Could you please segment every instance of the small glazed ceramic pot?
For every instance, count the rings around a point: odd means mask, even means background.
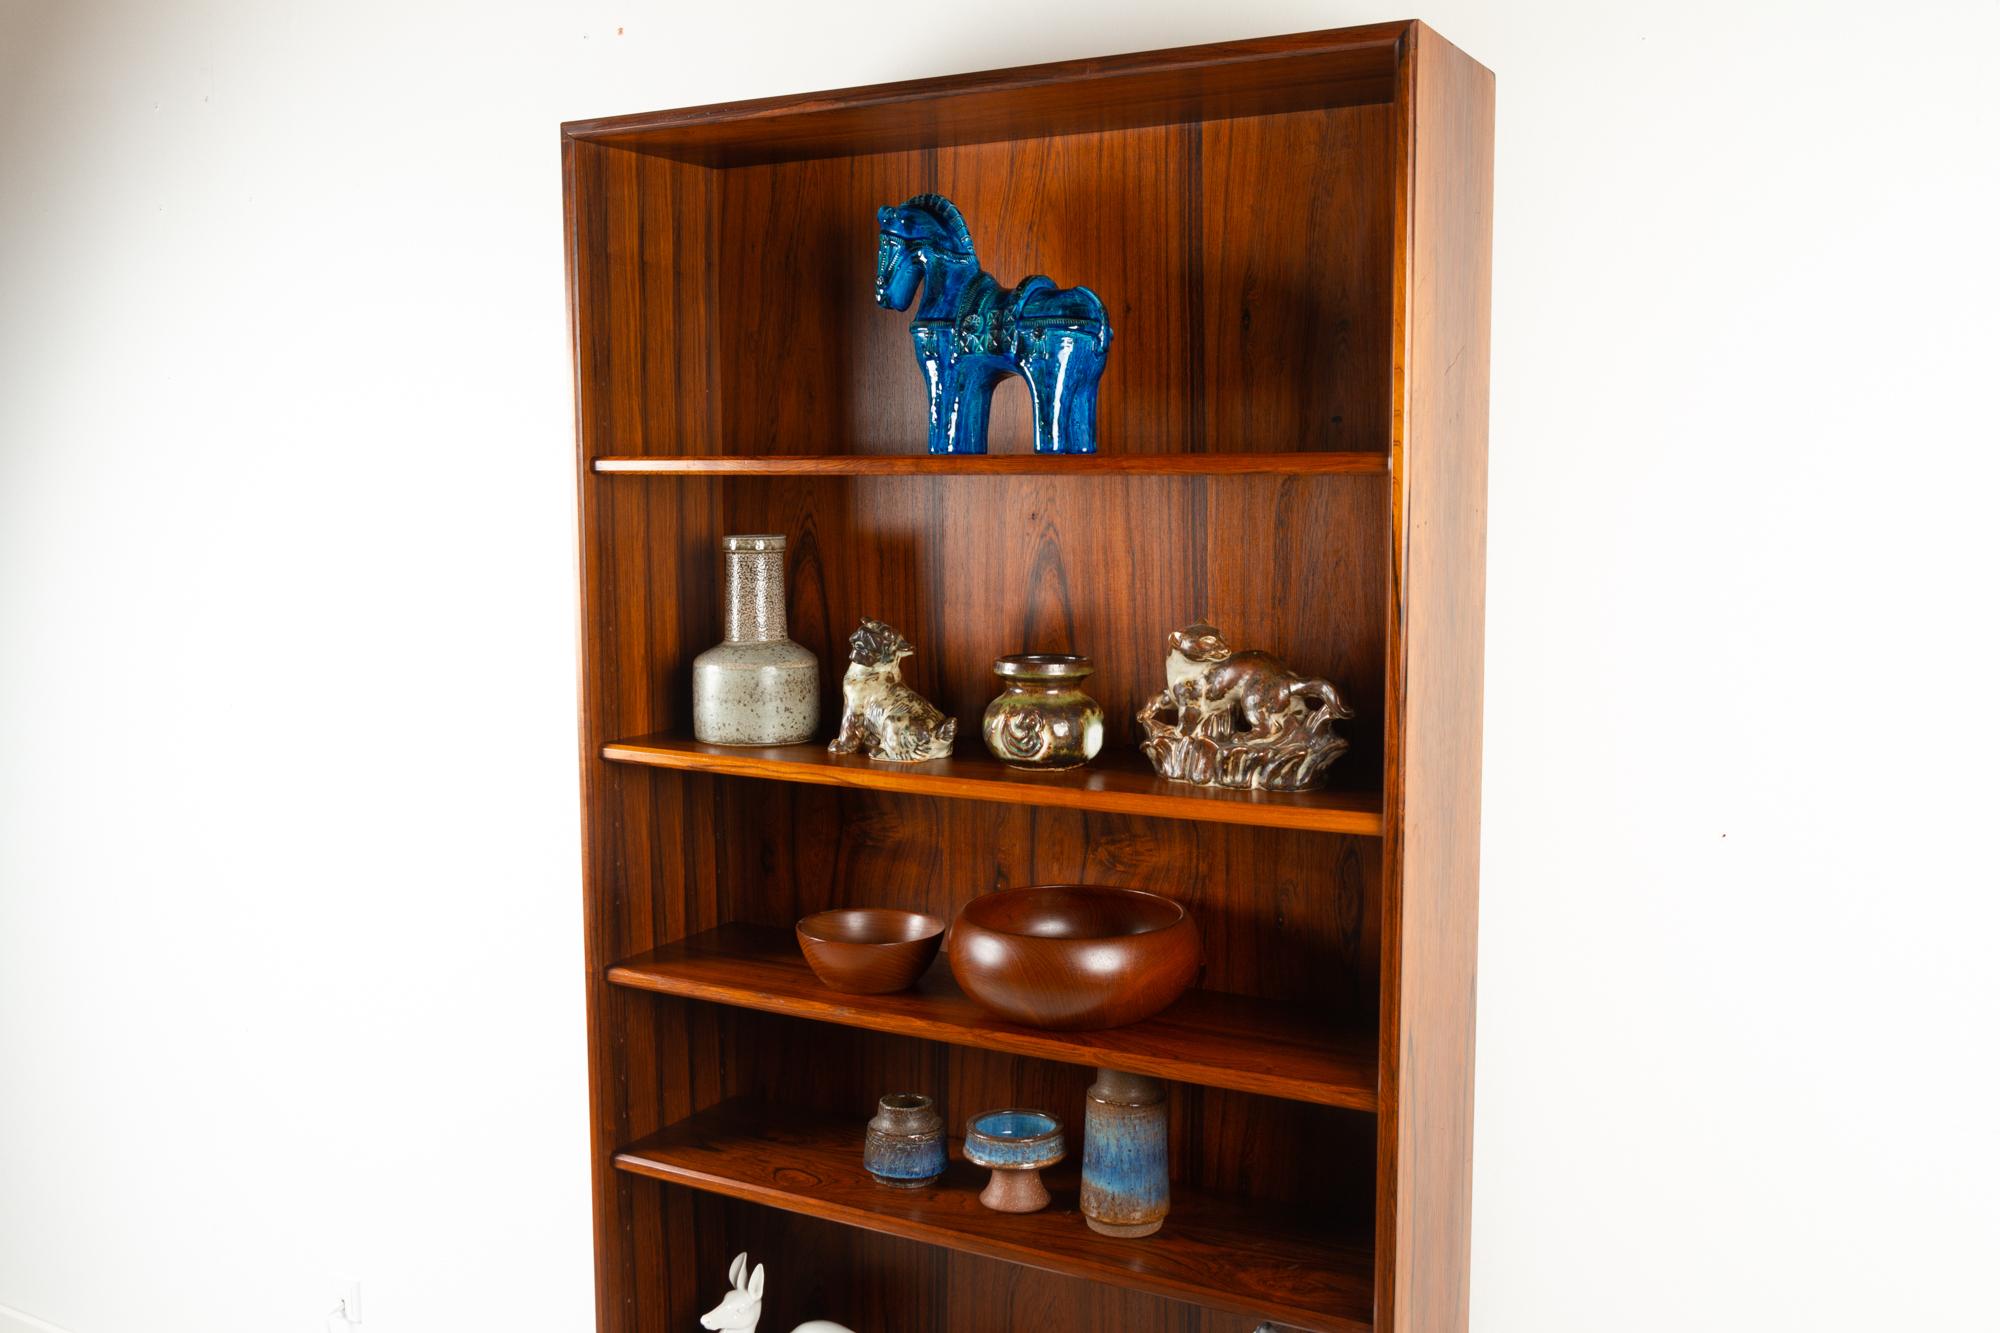
[[[1059,1162],[1065,1154],[1062,1121],[1046,1113],[1022,1108],[984,1112],[968,1121],[963,1150],[968,1162],[991,1169],[993,1175],[979,1196],[982,1204],[992,1210],[1013,1213],[1031,1213],[1045,1208],[1051,1199],[1040,1178],[1040,1171]]]
[[[918,1188],[932,1183],[945,1172],[946,1158],[943,1123],[930,1097],[911,1093],[893,1093],[880,1098],[877,1113],[869,1122],[864,1143],[864,1166],[878,1183],[895,1188]]]
[[[1103,708],[1081,690],[1080,682],[1095,671],[1089,658],[1075,655],[1021,654],[996,659],[993,670],[1006,686],[985,710],[982,731],[990,752],[1010,766],[1030,770],[1051,770],[1077,767],[1095,757],[1103,746]]]
[[[1158,1079],[1101,1067],[1086,1096],[1080,1208],[1089,1227],[1101,1234],[1128,1239],[1152,1235],[1160,1229],[1169,1209],[1168,1122],[1164,1084]]]

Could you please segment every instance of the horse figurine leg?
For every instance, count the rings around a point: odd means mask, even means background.
[[[1029,387],[1035,418],[1033,449],[1037,453],[1087,454],[1096,452],[1095,408],[1105,357],[1096,339],[1088,335],[1059,334],[1048,337],[1040,347],[1021,360],[1021,372]]]
[[[932,452],[985,454],[987,449],[991,399],[997,380],[970,373],[961,373],[957,379],[944,436],[944,448],[940,449],[933,443]]]

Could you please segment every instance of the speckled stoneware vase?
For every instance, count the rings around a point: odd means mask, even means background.
[[[766,746],[794,744],[811,740],[819,722],[819,664],[811,651],[787,638],[784,577],[785,536],[777,534],[726,535],[723,540],[725,641],[696,657],[693,670],[694,730],[697,741],[721,745]]]

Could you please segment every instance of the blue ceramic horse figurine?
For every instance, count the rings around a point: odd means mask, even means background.
[[[880,235],[875,293],[880,306],[908,310],[921,285],[924,293],[909,331],[930,395],[929,453],[938,454],[986,453],[991,394],[1002,377],[1019,374],[1027,382],[1033,406],[1035,453],[1095,453],[1096,394],[1113,333],[1101,299],[1087,287],[1061,288],[1045,276],[1033,276],[1009,290],[981,269],[967,225],[957,207],[941,195],[926,193],[878,212]]]

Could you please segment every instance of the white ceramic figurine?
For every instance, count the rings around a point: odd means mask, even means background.
[[[760,1264],[746,1277],[748,1253],[740,1253],[732,1263],[729,1272],[732,1289],[715,1309],[700,1318],[702,1328],[720,1333],[753,1333],[760,1319],[765,1281],[764,1267]],[[853,1333],[849,1328],[829,1321],[813,1320],[797,1326],[792,1333]]]

